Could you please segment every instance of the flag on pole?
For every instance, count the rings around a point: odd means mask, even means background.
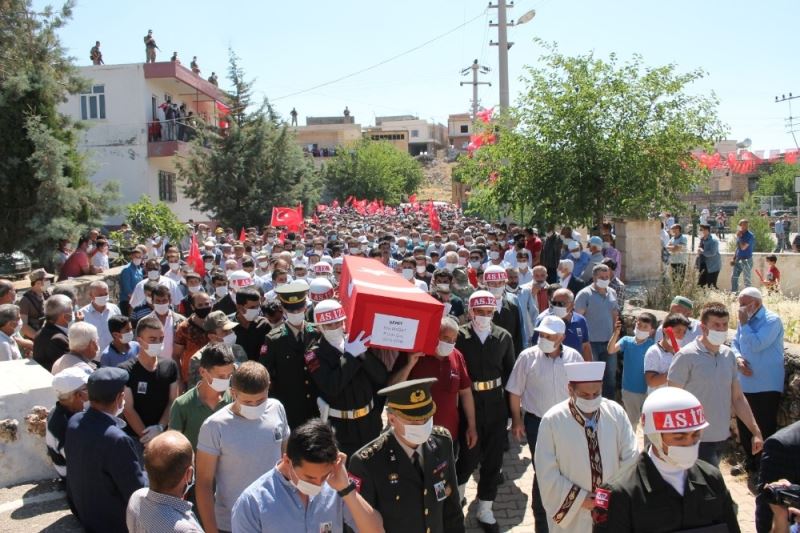
[[[205,268],[199,248],[196,235],[193,232],[191,240],[190,251],[187,257],[187,263],[192,267],[194,271],[202,277],[206,276]]]
[[[244,227],[243,225],[240,231],[239,237],[238,241],[243,243],[246,239],[246,232]]]

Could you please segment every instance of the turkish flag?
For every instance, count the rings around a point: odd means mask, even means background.
[[[427,209],[429,216],[429,222],[432,230],[436,231],[440,231],[441,229],[440,221],[436,210],[433,204],[432,200],[428,205]]]
[[[192,234],[190,249],[190,251],[187,257],[187,263],[192,266],[193,270],[201,276],[205,276],[206,274],[204,265],[197,241],[196,234]]]
[[[318,204],[317,207],[317,212],[320,213],[324,212],[327,208],[327,205],[325,204]]]
[[[408,197],[408,202],[411,204],[413,204],[417,202],[417,195],[415,194],[413,194]]]
[[[274,227],[283,226],[294,226],[296,227],[302,224],[303,219],[302,214],[298,212],[297,208],[285,207],[273,207],[270,225]]]
[[[243,243],[246,239],[246,232],[244,226],[243,226],[240,231],[239,237],[238,241]]]

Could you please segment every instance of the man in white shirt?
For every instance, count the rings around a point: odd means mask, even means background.
[[[84,316],[84,321],[96,327],[98,334],[98,343],[99,347],[97,355],[98,358],[111,342],[112,338],[108,326],[108,319],[113,316],[122,314],[118,306],[109,302],[109,292],[107,284],[103,281],[98,280],[91,283],[89,287],[89,294],[91,298],[91,303],[79,310]]]
[[[13,337],[15,333],[19,331],[22,325],[18,306],[11,304],[2,304],[0,307],[0,361],[7,361],[23,358],[17,344]]]
[[[539,334],[538,344],[523,351],[519,356],[510,375],[506,389],[508,393],[512,420],[512,434],[520,441],[526,437],[533,458],[535,452],[537,439],[542,416],[553,406],[569,398],[568,383],[564,363],[584,362],[582,355],[575,350],[562,344],[565,337],[566,326],[563,320],[555,316],[545,316],[536,330]],[[536,533],[547,533],[547,515],[542,504],[537,478],[534,474],[532,497],[532,507],[534,515]],[[525,412],[523,421],[521,410]]]
[[[170,290],[172,301],[178,303],[183,299],[183,295],[178,285],[173,280],[161,275],[159,262],[155,259],[148,259],[145,265],[145,278],[139,282],[135,286],[130,298],[130,304],[133,309],[145,303],[144,284],[149,280],[154,281],[166,287]]]

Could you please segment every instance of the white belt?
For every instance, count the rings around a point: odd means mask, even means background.
[[[498,378],[489,381],[473,382],[472,386],[473,390],[478,391],[486,391],[495,389],[501,386],[502,382],[502,378]]]
[[[341,419],[356,419],[361,418],[367,415],[371,410],[373,406],[373,402],[371,401],[367,405],[361,408],[353,410],[338,410],[333,408],[329,408],[328,412],[328,416]]]

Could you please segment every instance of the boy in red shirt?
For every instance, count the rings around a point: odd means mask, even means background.
[[[769,293],[775,293],[780,291],[779,285],[780,279],[780,272],[776,266],[777,260],[777,255],[771,254],[766,256],[767,270],[765,278],[763,282],[767,288]]]

